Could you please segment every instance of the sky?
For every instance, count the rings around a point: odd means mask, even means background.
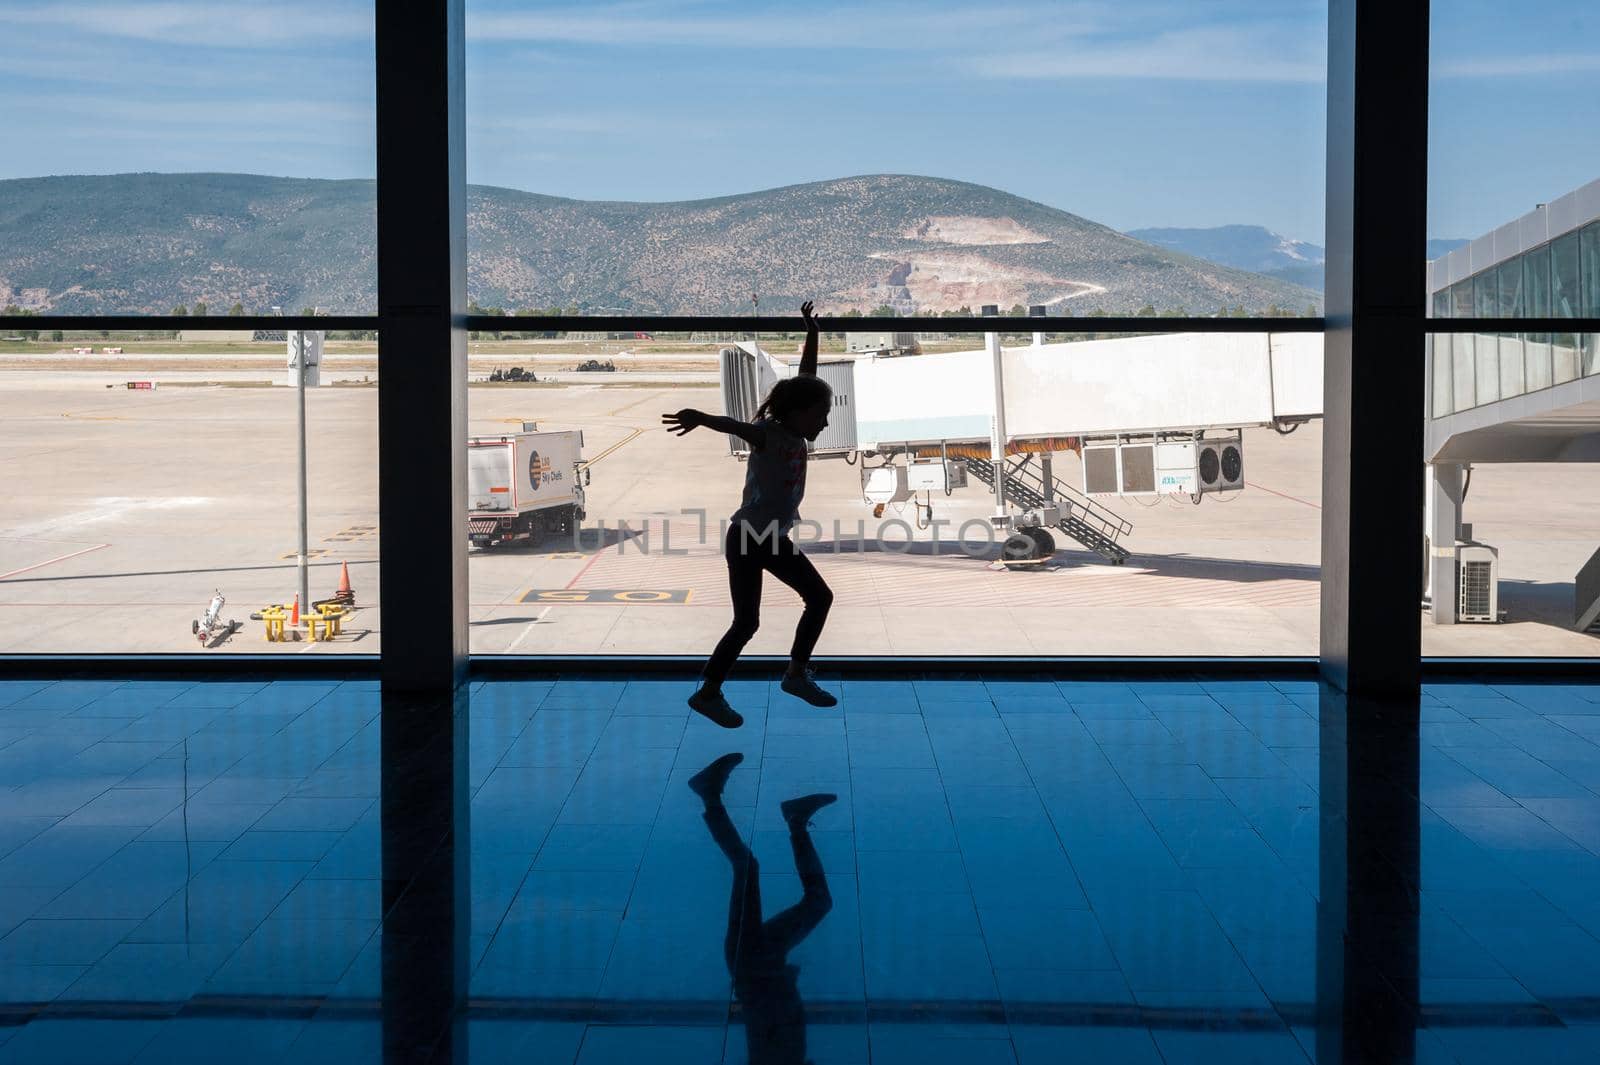
[[[688,200],[863,173],[918,173],[988,184],[1121,229],[1247,223],[1322,243],[1326,0],[935,0],[805,4],[764,0],[468,0],[468,180],[581,199]],[[0,0],[0,128],[6,135],[0,178],[72,173],[223,171],[314,177],[373,176],[373,0],[61,0]],[[1434,0],[1429,236],[1473,237],[1600,175],[1599,6],[1590,0]]]

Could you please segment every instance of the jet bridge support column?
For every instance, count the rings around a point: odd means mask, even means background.
[[[1003,355],[999,333],[986,333],[985,338],[993,369],[994,411],[991,426],[991,459],[994,465],[995,518],[1002,519],[1006,517],[1005,491],[1004,486],[1006,472],[1005,457],[1005,443],[1006,439]]]
[[[1455,546],[1460,534],[1464,466],[1455,463],[1429,464],[1427,473],[1428,555],[1428,585],[1431,596],[1431,618],[1435,624],[1447,625],[1456,623],[1459,588]]]

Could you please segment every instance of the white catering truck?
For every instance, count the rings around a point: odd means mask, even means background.
[[[585,514],[583,484],[587,471],[581,470],[582,431],[546,431],[471,438],[468,442],[468,524],[470,545],[480,547],[571,534]]]

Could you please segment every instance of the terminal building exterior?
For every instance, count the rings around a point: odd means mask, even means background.
[[[1428,588],[1434,622],[1448,625],[1460,619],[1463,607],[1460,579],[1463,526],[1465,473],[1473,463],[1600,462],[1600,333],[1552,330],[1533,332],[1433,333],[1430,341],[1426,422]],[[1561,320],[1600,317],[1600,179],[1533,210],[1428,264],[1429,316],[1454,319],[1543,319],[1547,329]],[[1587,629],[1600,605],[1600,566],[1592,561],[1577,578],[1574,626]]]

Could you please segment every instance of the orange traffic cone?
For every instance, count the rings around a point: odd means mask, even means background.
[[[343,604],[353,603],[354,597],[351,585],[347,562],[341,562],[341,575],[335,598],[339,602]]]
[[[296,593],[293,602],[290,625],[296,628],[300,625],[300,603],[298,593]]]

